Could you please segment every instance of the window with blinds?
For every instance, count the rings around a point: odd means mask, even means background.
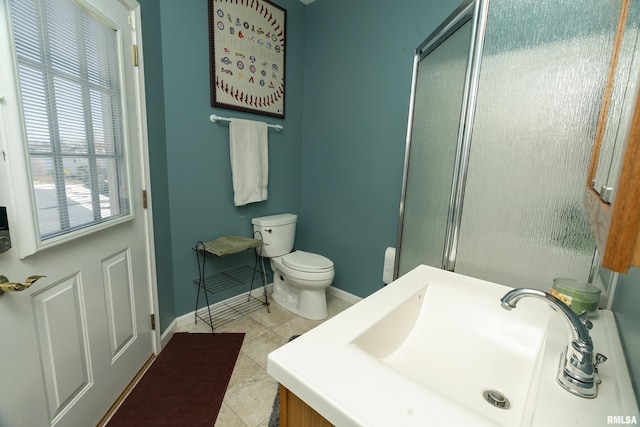
[[[122,105],[119,66],[118,33],[71,0],[10,0],[10,7],[25,130],[40,237],[43,241],[130,215],[129,190],[124,154]]]

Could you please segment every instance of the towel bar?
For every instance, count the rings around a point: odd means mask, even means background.
[[[216,114],[211,114],[210,117],[210,121],[214,123],[218,121],[229,121],[233,120],[231,118],[227,118],[215,115]],[[267,127],[275,129],[277,131],[283,130],[283,126],[279,125],[277,125],[267,124]]]

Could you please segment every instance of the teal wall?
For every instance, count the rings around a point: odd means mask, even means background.
[[[304,73],[303,67],[305,15],[304,5],[296,0],[283,0],[278,3],[287,9],[286,98],[286,120],[279,120],[210,107],[208,19],[207,14],[207,0],[160,0],[161,16],[166,140],[169,205],[175,311],[177,316],[194,310],[196,295],[192,280],[197,277],[197,266],[192,248],[197,240],[210,240],[223,235],[252,236],[251,217],[300,210],[300,155],[302,148],[302,112]],[[209,116],[213,112],[225,116],[251,118],[282,124],[285,129],[281,132],[269,131],[269,196],[267,201],[240,207],[234,207],[230,167],[228,122],[210,123]],[[252,254],[248,252],[238,256],[208,262],[211,273],[242,262],[243,257],[251,262]],[[219,300],[241,292],[237,290],[217,296]]]
[[[414,50],[459,5],[460,1],[408,0],[393,3],[381,0],[318,0],[308,6],[306,29],[304,116],[303,136],[300,232],[297,237],[299,246],[324,255],[335,261],[336,275],[333,285],[361,297],[367,296],[382,286],[382,273],[385,248],[396,244],[396,240]]]
[[[297,0],[278,0],[274,2],[287,10],[286,118],[282,120],[210,107],[207,0],[140,0],[142,7],[145,69],[158,271],[161,329],[166,329],[174,318],[195,309],[195,289],[191,281],[199,274],[192,248],[197,240],[209,240],[222,235],[251,235],[251,217],[286,212],[299,213],[296,247],[331,257],[337,267],[334,285],[363,298],[382,286],[382,267],[385,247],[395,245],[414,49],[457,7],[459,1],[413,0],[390,6],[388,2],[321,0],[306,6]],[[213,112],[224,116],[241,117],[283,124],[283,132],[269,132],[270,175],[268,201],[234,208],[229,161],[228,124],[211,123],[207,117]],[[250,253],[208,264],[213,272],[228,267],[230,263],[251,262]]]
[[[281,120],[210,107],[207,0],[141,0],[143,39],[150,148],[153,204],[161,330],[165,330],[176,317],[192,311],[195,306],[196,290],[192,282],[198,275],[197,263],[192,248],[198,240],[210,240],[223,235],[252,236],[251,218],[275,213],[300,211],[300,195],[303,110],[305,5],[296,0],[282,0],[277,3],[287,9],[287,45],[286,118]],[[251,118],[284,125],[283,132],[269,131],[269,197],[267,201],[242,207],[234,207],[229,156],[228,123],[210,123],[208,116],[213,113],[229,117]],[[253,262],[252,252],[209,262],[207,274],[240,264]],[[220,294],[214,302],[240,293],[243,289]]]
[[[614,312],[617,324],[624,347],[628,365],[634,384],[636,399],[640,407],[640,311],[639,307],[640,299],[640,269],[632,268],[627,275],[621,275],[619,278],[613,305],[612,309]]]

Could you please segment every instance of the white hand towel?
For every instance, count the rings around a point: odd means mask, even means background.
[[[239,206],[254,202],[262,201],[267,199],[268,172],[268,136],[267,123],[241,119],[232,119],[229,126],[230,146],[230,154],[235,206]]]

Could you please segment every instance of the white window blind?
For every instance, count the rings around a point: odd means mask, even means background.
[[[122,108],[122,97],[119,73],[118,33],[71,0],[11,0],[10,8],[25,129],[40,237],[42,241],[130,215],[129,190],[124,154]]]

